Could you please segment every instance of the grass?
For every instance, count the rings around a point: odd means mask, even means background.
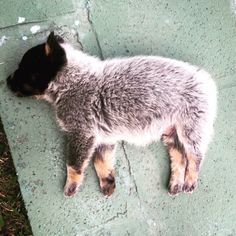
[[[1,120],[0,121],[0,236],[4,235],[22,235],[27,236],[32,234],[31,228],[29,223],[20,190],[15,170],[11,156],[7,140],[4,131]]]

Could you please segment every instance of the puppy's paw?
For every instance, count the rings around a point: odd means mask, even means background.
[[[194,171],[190,172],[186,172],[188,173],[186,174],[183,188],[183,191],[187,193],[192,193],[197,187],[198,176],[197,172],[193,172]]]
[[[174,196],[178,195],[178,194],[184,190],[182,190],[183,188],[183,183],[179,182],[170,182],[168,187],[168,191],[169,195]]]
[[[73,183],[66,183],[65,187],[64,188],[64,196],[67,197],[71,197],[75,195],[79,186],[76,182],[71,182]]]
[[[109,176],[105,178],[103,178],[100,180],[100,184],[101,188],[102,191],[105,196],[109,196],[112,195],[113,191],[114,192],[116,186],[115,181],[115,179],[113,175],[111,174],[109,174]]]
[[[192,193],[197,187],[197,181],[185,181],[185,182],[183,186],[183,191],[187,193]]]

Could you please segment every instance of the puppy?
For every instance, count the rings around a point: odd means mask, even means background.
[[[168,191],[172,196],[181,192],[191,192],[196,188],[200,167],[213,131],[213,124],[216,113],[216,87],[210,75],[202,69],[177,60],[154,56],[139,56],[128,58],[107,59],[103,61],[76,50],[66,43],[63,39],[52,32],[48,37],[47,42],[32,48],[26,52],[14,74],[8,77],[7,82],[9,88],[18,96],[34,96],[46,100],[51,103],[54,108],[57,122],[68,138],[69,150],[67,161],[67,178],[64,190],[65,196],[73,196],[83,181],[84,172],[91,158],[93,160],[102,192],[109,197],[115,189],[114,152],[117,142],[123,140],[133,144],[145,145],[161,138],[167,147],[170,159],[171,171]]]

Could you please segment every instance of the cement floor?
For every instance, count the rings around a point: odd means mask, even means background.
[[[176,235],[184,236],[194,235],[236,235],[236,154],[236,77],[236,7],[234,1],[211,0],[155,1],[142,0],[128,1],[57,0],[53,1],[10,0],[1,2],[0,18],[0,114],[8,137],[22,192],[34,235]],[[143,54],[152,54],[175,58],[201,66],[211,73],[218,85],[218,114],[215,126],[215,137],[209,148],[200,176],[199,187],[192,195],[182,194],[174,198],[167,195],[167,186],[169,170],[168,158],[162,145],[155,143],[143,149],[127,145],[120,145],[116,153],[117,190],[111,198],[106,199],[100,192],[96,176],[92,167],[87,170],[84,183],[76,197],[69,199],[63,198],[63,186],[65,178],[64,140],[55,122],[50,105],[28,98],[16,98],[6,88],[5,79],[15,69],[24,52],[29,48],[45,40],[49,32],[53,29],[77,47],[102,58]]]

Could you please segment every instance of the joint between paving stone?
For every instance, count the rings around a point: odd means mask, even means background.
[[[37,20],[27,21],[20,23],[18,23],[14,24],[1,27],[0,26],[0,30],[3,30],[8,29],[14,27],[21,26],[25,25],[34,24],[45,22],[46,22],[53,18],[67,15],[73,14],[75,13],[74,9],[73,11],[68,11],[63,13],[57,14],[54,16],[49,17],[51,16],[47,17],[49,18],[45,18],[42,20]]]
[[[47,21],[45,20],[34,20],[36,21],[31,21],[20,23],[18,23],[2,27],[0,27],[0,30],[3,30],[18,26],[26,25],[31,24],[41,23]]]
[[[102,50],[98,36],[97,32],[95,28],[92,19],[91,21],[91,17],[90,0],[87,0],[85,4],[85,8],[87,13],[87,19],[90,25],[91,29],[93,33],[98,47],[99,53],[101,55],[99,55],[102,60],[104,60],[104,58]]]

